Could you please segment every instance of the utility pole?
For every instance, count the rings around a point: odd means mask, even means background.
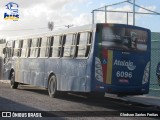
[[[92,13],[92,24],[94,24],[94,10],[90,13]]]
[[[69,28],[73,26],[73,24],[69,25],[65,25],[65,27]]]
[[[52,31],[54,28],[54,23],[55,22],[51,21],[49,22],[48,23],[48,29]]]
[[[107,6],[105,6],[105,23],[107,23]]]
[[[135,26],[135,0],[133,0],[133,26]]]

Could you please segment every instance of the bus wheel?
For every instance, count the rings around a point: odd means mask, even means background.
[[[55,76],[54,75],[50,77],[48,85],[48,92],[50,97],[54,98],[58,97],[57,85],[57,81]]]
[[[18,82],[15,82],[15,73],[13,72],[11,73],[10,84],[12,89],[17,89],[18,85]]]

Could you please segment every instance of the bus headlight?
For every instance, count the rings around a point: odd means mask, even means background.
[[[99,58],[95,57],[95,77],[98,81],[103,82],[103,78],[102,67],[101,62]]]
[[[142,84],[146,84],[148,82],[149,78],[149,72],[150,66],[150,62],[148,62],[145,68],[143,76]]]

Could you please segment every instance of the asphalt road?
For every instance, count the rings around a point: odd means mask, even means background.
[[[18,89],[11,89],[9,84],[0,82],[0,111],[51,111],[59,111],[63,112],[63,110],[65,115],[66,115],[65,119],[73,119],[77,118],[75,117],[68,118],[67,114],[69,114],[65,111],[156,111],[160,111],[158,108],[155,108],[151,106],[148,106],[136,103],[129,102],[117,99],[115,99],[111,98],[106,95],[104,99],[89,99],[83,96],[79,95],[70,94],[64,97],[58,98],[49,98],[47,90],[31,86],[19,86]],[[78,117],[78,119],[101,119],[99,120],[108,119],[120,119],[125,120],[121,117],[115,117],[112,116],[108,117]],[[130,120],[135,119],[141,120],[142,118],[140,117],[126,117],[125,119],[130,119]],[[60,113],[52,112],[51,113],[53,116],[59,116]],[[149,117],[145,117],[145,118],[142,119],[156,119],[157,118]],[[58,119],[57,117],[55,118]],[[45,118],[48,119],[50,118]]]

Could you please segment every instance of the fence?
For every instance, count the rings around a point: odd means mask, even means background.
[[[156,73],[156,68],[159,61],[160,63],[160,33],[157,33],[153,32],[151,36],[152,37],[151,48],[151,67],[150,82],[150,93],[148,94],[155,96],[160,96],[160,86],[158,85]]]

